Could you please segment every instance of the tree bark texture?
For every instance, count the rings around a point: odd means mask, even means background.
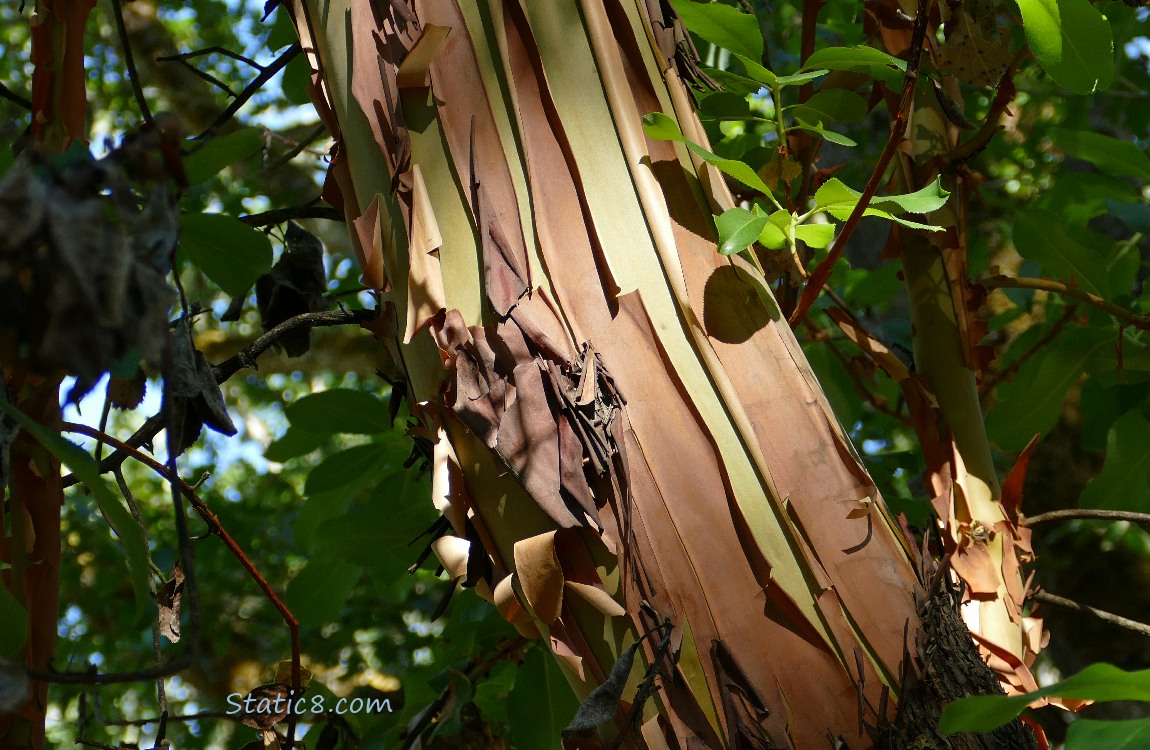
[[[689,140],[707,144],[679,71],[691,71],[685,32],[658,0],[502,0],[366,3],[343,0],[301,0],[289,5],[314,70],[314,99],[338,144],[324,196],[347,214],[366,283],[378,292],[385,312],[372,327],[402,367],[420,438],[434,443],[433,500],[446,519],[432,547],[453,579],[491,600],[522,633],[545,638],[581,696],[604,681],[623,651],[666,619],[673,624],[669,656],[658,663],[658,692],[630,724],[645,665],[636,662],[616,713],[592,737],[568,736],[568,747],[609,746],[621,734],[627,747],[674,748],[872,747],[896,715],[903,679],[923,666],[914,649],[924,640],[911,553],[830,407],[761,275],[738,259],[717,254],[713,215],[734,204],[720,174],[677,143],[646,138],[641,117],[659,111],[675,119]],[[658,637],[643,640],[645,662],[656,660]]]

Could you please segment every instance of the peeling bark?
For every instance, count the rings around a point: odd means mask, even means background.
[[[644,640],[631,685],[655,662],[661,690],[631,727],[622,709],[598,734],[605,747],[622,734],[625,747],[738,748],[878,747],[896,715],[905,681],[931,662],[907,659],[908,644],[928,643],[916,601],[924,595],[907,546],[824,396],[795,339],[757,271],[717,253],[712,210],[733,204],[720,175],[672,142],[647,140],[640,117],[656,110],[676,119],[689,136],[705,142],[678,71],[693,72],[677,40],[686,38],[665,4],[627,0],[410,2],[405,10],[344,0],[299,0],[290,7],[314,72],[315,103],[339,142],[325,195],[346,212],[367,282],[377,290],[386,317],[373,327],[405,372],[413,408],[427,434],[436,435],[434,497],[447,536],[434,546],[452,576],[492,601],[521,634],[545,638],[578,694],[590,694],[639,636],[670,620],[672,659],[663,661]],[[418,46],[432,29],[449,29],[432,56]],[[724,304],[732,273],[745,292],[738,305]]]

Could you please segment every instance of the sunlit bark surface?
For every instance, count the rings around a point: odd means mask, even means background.
[[[622,651],[666,617],[674,624],[670,656],[628,746],[699,748],[825,747],[840,736],[854,749],[873,744],[872,728],[895,715],[904,654],[920,630],[914,596],[916,576],[878,493],[829,407],[788,326],[755,271],[717,253],[712,215],[732,204],[722,179],[675,143],[646,139],[640,118],[656,110],[676,119],[689,139],[705,142],[680,75],[687,61],[683,37],[654,0],[574,0],[384,3],[307,0],[292,9],[316,73],[316,102],[339,143],[325,195],[348,214],[366,282],[379,291],[388,312],[374,327],[403,370],[422,436],[434,442],[434,500],[449,524],[433,547],[450,574],[492,600],[521,632],[546,638],[578,693],[600,684]],[[608,742],[622,730],[645,664],[637,663],[615,722],[599,730]],[[650,638],[641,651],[649,662],[659,639]]]

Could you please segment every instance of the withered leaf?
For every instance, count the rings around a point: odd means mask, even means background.
[[[561,733],[562,739],[571,740],[592,734],[598,726],[613,719],[619,707],[619,703],[634,661],[636,652],[641,642],[636,642],[617,659],[605,681],[597,687],[584,699],[571,722]]]
[[[268,730],[286,718],[291,699],[295,698],[289,685],[277,682],[261,685],[253,689],[242,701],[245,710],[240,716],[240,722],[246,726],[261,730]]]
[[[262,275],[256,282],[256,297],[263,330],[267,331],[287,320],[301,314],[326,310],[330,306],[325,298],[326,278],[323,262],[323,247],[319,239],[293,222],[289,222],[286,229],[284,251],[269,273]],[[279,338],[275,345],[290,357],[300,357],[309,350],[311,326],[302,326]]]
[[[130,410],[139,406],[146,394],[147,378],[142,368],[138,368],[133,376],[125,378],[114,375],[110,377],[107,388],[107,398],[113,407],[124,410]]]
[[[159,609],[159,616],[158,620],[161,634],[173,643],[179,642],[181,636],[180,625],[180,615],[185,576],[181,568],[177,565],[173,571],[173,577],[154,595]]]

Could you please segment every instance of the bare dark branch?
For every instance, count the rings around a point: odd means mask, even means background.
[[[1031,601],[1053,605],[1092,615],[1105,622],[1150,637],[1150,625],[1101,610],[1040,590],[1034,592],[1027,598]]]

